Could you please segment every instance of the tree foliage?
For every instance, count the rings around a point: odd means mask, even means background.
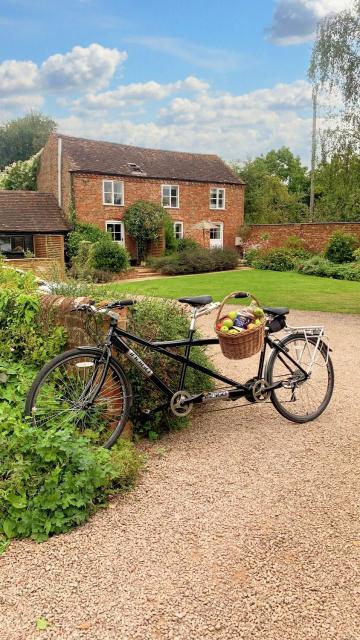
[[[56,122],[49,117],[41,113],[31,112],[21,118],[14,119],[0,126],[0,170],[9,165],[20,160],[26,160],[38,152],[45,144],[49,136],[56,128]]]
[[[317,35],[312,54],[309,75],[314,85],[341,97],[342,105],[336,109],[334,114],[340,123],[325,132],[323,136],[325,152],[331,155],[333,151],[348,148],[355,150],[360,148],[360,6],[360,0],[354,0],[352,6],[336,14],[331,15],[321,20],[318,27]]]
[[[360,156],[346,149],[341,152],[336,153],[331,156],[329,160],[323,160],[317,168],[315,175],[315,190],[316,194],[315,211],[315,218],[318,220],[341,221],[360,221]]]
[[[249,160],[241,168],[238,164],[233,167],[237,174],[246,182],[245,195],[245,219],[247,223],[275,223],[304,221],[308,213],[308,209],[305,203],[308,199],[309,180],[307,169],[301,165],[300,158],[294,156],[288,148],[284,147],[278,150],[272,150],[267,155],[258,157],[253,160]]]
[[[37,187],[36,179],[37,177],[38,159],[38,155],[36,155],[27,160],[14,162],[6,167],[3,172],[0,173],[0,189],[9,190],[24,190],[35,191]]]
[[[138,257],[140,261],[144,259],[146,255],[149,242],[159,239],[161,232],[164,227],[166,216],[166,212],[161,206],[151,202],[139,200],[128,208],[123,218],[125,227],[127,231],[136,241]]]

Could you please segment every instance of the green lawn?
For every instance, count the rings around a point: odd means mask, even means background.
[[[227,293],[242,290],[252,292],[259,300],[260,304],[267,306],[288,306],[294,309],[348,313],[360,313],[360,282],[341,281],[332,279],[301,275],[293,272],[277,272],[257,270],[245,270],[243,271],[231,271],[184,276],[170,277],[120,284],[107,285],[106,289],[111,291],[112,295],[135,294],[149,295],[170,298],[208,294],[213,296],[214,300],[222,300]]]

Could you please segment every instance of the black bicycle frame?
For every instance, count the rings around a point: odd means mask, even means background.
[[[228,392],[228,397],[235,399],[242,397],[252,389],[249,385],[240,383],[228,377],[215,372],[191,360],[190,356],[191,348],[195,346],[203,346],[219,344],[218,338],[200,339],[194,339],[194,329],[189,330],[188,339],[150,342],[117,327],[116,322],[112,320],[106,346],[109,347],[113,346],[124,355],[165,395],[170,399],[178,391],[182,389],[188,367],[205,374],[232,387]],[[167,386],[159,377],[129,346],[122,337],[165,355],[169,358],[182,364],[178,388],[174,390]],[[266,334],[264,345],[260,355],[258,370],[258,380],[263,377],[266,349],[268,345],[279,352],[303,373],[305,380],[309,377],[307,372],[290,356],[287,349],[283,347],[279,341],[274,341]],[[189,400],[201,402],[205,394],[200,393]],[[181,347],[186,349],[183,355],[168,350]],[[268,387],[268,391],[280,387],[283,381],[279,381]],[[291,373],[291,368],[287,367]]]

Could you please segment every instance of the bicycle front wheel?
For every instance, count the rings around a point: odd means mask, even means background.
[[[132,398],[131,386],[123,370],[117,361],[111,357],[107,370],[101,359],[102,351],[93,347],[85,349],[75,349],[61,354],[48,363],[39,373],[32,385],[26,400],[25,412],[38,428],[45,429],[50,426],[60,428],[68,426],[73,427],[95,445],[110,448],[118,439],[128,419]]]
[[[287,351],[288,355],[306,371],[310,373],[310,377],[305,381],[300,369],[283,354],[275,349],[270,356],[267,371],[267,380],[270,385],[280,381],[284,381],[284,386],[277,388],[271,392],[271,401],[278,412],[288,420],[298,423],[305,423],[316,419],[327,407],[332,396],[334,385],[334,371],[327,345],[313,337],[306,338],[302,332],[287,335],[280,343]]]

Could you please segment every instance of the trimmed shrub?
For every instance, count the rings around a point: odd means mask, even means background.
[[[173,340],[186,338],[189,330],[189,315],[178,303],[167,300],[144,299],[140,301],[133,307],[129,309],[128,331],[149,340]],[[139,375],[138,369],[126,360],[124,366],[131,381],[135,398],[130,416],[134,424],[135,433],[148,436],[153,439],[157,438],[160,433],[185,423],[187,419],[175,417],[170,411],[157,412],[150,417],[142,413],[143,409],[158,406],[164,402],[164,396],[157,391],[145,377]],[[179,380],[181,365],[161,354],[136,345],[136,351],[170,388],[175,388]],[[213,389],[212,380],[205,375],[192,369],[188,369],[184,387],[195,393]],[[206,356],[205,349],[200,347],[194,347],[191,352],[191,359],[197,363],[212,369],[212,365]]]
[[[226,270],[230,270],[235,268],[238,262],[238,255],[233,249],[216,249],[212,250],[199,248],[195,250],[186,250],[169,256],[165,256],[152,263],[154,268],[168,275],[175,275],[197,273]]]
[[[358,248],[359,242],[356,236],[352,234],[348,234],[341,231],[336,231],[330,238],[325,250],[325,257],[332,262],[340,264],[353,261],[353,251]]]
[[[96,242],[91,247],[89,253],[88,264],[91,268],[102,271],[115,273],[126,270],[129,266],[129,257],[125,248],[112,240],[109,236]]]
[[[183,238],[177,241],[177,251],[180,252],[185,251],[196,250],[200,248],[200,246],[197,242],[190,238]]]
[[[74,230],[68,235],[67,244],[68,252],[71,259],[78,255],[81,243],[84,242],[94,243],[109,238],[109,234],[95,225],[88,223],[76,223]]]

